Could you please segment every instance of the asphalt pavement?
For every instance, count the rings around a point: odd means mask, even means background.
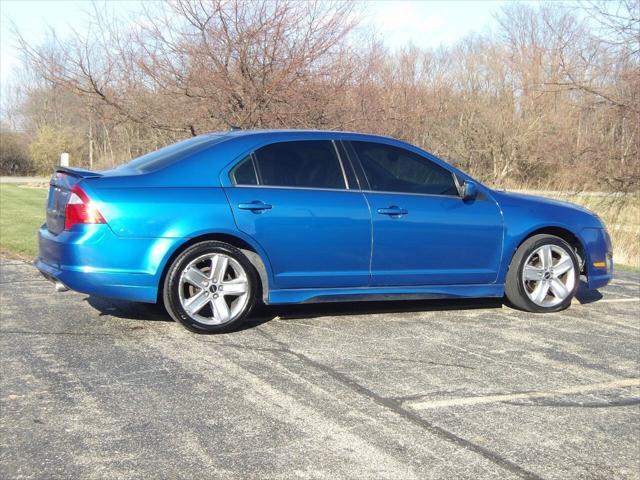
[[[349,479],[500,478],[589,479],[640,478],[640,274],[620,272],[612,284],[598,292],[582,291],[570,309],[558,314],[536,315],[515,311],[494,300],[355,303],[264,308],[237,332],[223,335],[195,335],[172,321],[160,307],[90,297],[74,292],[58,293],[27,263],[2,258],[0,265],[0,479],[121,479],[126,478]]]

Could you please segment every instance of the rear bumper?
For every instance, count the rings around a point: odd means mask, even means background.
[[[586,270],[588,281],[588,285],[590,289],[597,289],[606,286],[613,279],[613,257],[611,240],[605,228],[585,228],[582,232],[585,245],[586,255]],[[599,264],[604,261],[605,266],[596,266],[593,264]]]
[[[157,301],[158,287],[165,260],[181,239],[149,238],[122,238],[115,235],[107,225],[79,225],[70,231],[64,231],[57,235],[51,234],[44,225],[38,232],[39,250],[36,266],[47,279],[60,281],[69,288],[85,294],[152,303]]]

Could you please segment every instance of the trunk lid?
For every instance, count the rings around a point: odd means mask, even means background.
[[[97,178],[102,177],[102,174],[85,170],[66,167],[57,167],[50,181],[46,212],[46,222],[47,228],[52,234],[56,235],[64,230],[66,208],[71,192],[71,188],[81,180],[88,178]]]

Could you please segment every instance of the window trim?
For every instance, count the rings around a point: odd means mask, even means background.
[[[268,189],[291,190],[297,190],[320,191],[345,192],[354,193],[363,193],[363,191],[358,189],[347,189],[343,188],[339,189],[322,187],[305,187],[283,186],[261,185],[232,185],[232,188],[255,188]]]
[[[329,191],[362,191],[358,186],[351,186],[347,177],[343,160],[337,147],[334,139],[310,139],[306,140],[286,140],[275,142],[267,143],[253,150],[230,167],[227,176],[233,188],[261,188],[284,189],[306,190]],[[260,149],[269,146],[282,143],[298,143],[307,141],[324,142],[330,143],[341,170],[344,187],[342,188],[312,187],[280,186],[276,185],[266,185],[263,183],[262,176],[255,153]],[[257,183],[256,185],[237,184],[233,173],[243,162],[251,160],[256,177]],[[359,180],[356,173],[356,180]]]
[[[349,169],[350,174],[352,175],[355,180],[355,185],[349,189],[363,191],[363,185],[361,176],[358,173],[355,165],[348,150],[348,145],[342,139],[333,140],[335,147],[340,157],[341,162],[345,165],[345,175],[348,180],[348,176],[346,173],[346,169]]]
[[[341,140],[342,145],[349,159],[351,165],[355,174],[361,191],[366,191],[370,189],[370,185],[363,168],[359,158],[350,140]]]
[[[256,174],[256,179],[257,181],[256,186],[258,186],[262,185],[262,174],[256,159],[255,153],[256,152],[252,151],[249,156],[251,160],[254,170]]]
[[[350,190],[351,189],[346,173],[343,161],[342,161],[340,153],[336,145],[335,140],[330,140],[330,141],[332,145],[337,159],[341,169],[346,190]]]
[[[396,145],[380,142],[360,140],[349,140],[343,143],[349,144],[350,154],[352,154],[358,164],[359,169],[358,173],[364,177],[368,188],[360,190],[365,193],[379,193],[401,195],[424,196],[433,197],[450,198],[462,200],[455,178],[455,173],[441,165],[424,156],[409,149],[401,147]],[[456,191],[456,195],[437,194],[413,192],[405,192],[382,190],[373,190],[370,183],[358,154],[355,148],[352,144],[353,142],[370,143],[399,149],[413,154],[417,156],[421,159],[446,171],[451,175]]]
[[[382,194],[386,194],[403,195],[412,196],[435,197],[462,200],[459,194],[454,195],[436,194],[419,193],[407,192],[389,191],[375,190],[362,190],[363,193]]]

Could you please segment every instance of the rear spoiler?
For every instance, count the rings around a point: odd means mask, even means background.
[[[96,178],[104,176],[99,173],[81,169],[59,166],[55,169],[54,177],[57,173],[61,173],[67,175],[73,176],[79,178]]]

